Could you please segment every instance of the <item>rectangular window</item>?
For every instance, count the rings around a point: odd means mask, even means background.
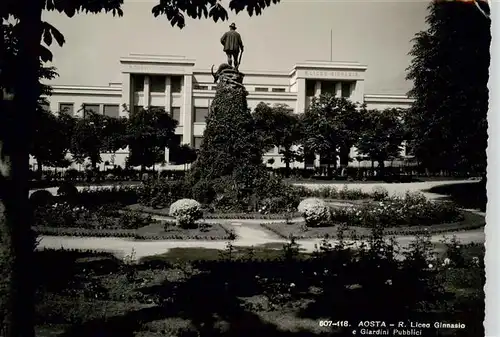
[[[330,94],[334,96],[336,95],[336,82],[332,81],[322,81],[321,84],[321,93],[324,94]]]
[[[200,149],[203,143],[203,137],[195,136],[194,139],[194,148],[198,150]]]
[[[351,94],[351,83],[349,82],[343,82],[341,83],[342,89],[342,97],[345,98],[349,98]]]
[[[209,112],[209,108],[203,107],[196,107],[194,108],[195,112],[195,122],[200,123],[204,123],[206,118],[207,117]]]
[[[119,116],[119,105],[104,105],[103,108],[103,113],[104,115],[109,117],[118,118]]]
[[[269,88],[261,87],[256,87],[255,90],[257,92],[268,92],[269,90]]]
[[[165,107],[163,106],[150,106],[150,109],[158,110],[162,110],[165,111]]]
[[[165,92],[166,84],[166,76],[156,75],[152,75],[154,76],[150,76],[150,92],[155,93],[163,93]]]
[[[172,76],[171,79],[171,92],[174,93],[181,93],[182,89],[182,77],[180,76]]]
[[[272,88],[272,92],[284,92],[287,90],[284,88]]]
[[[74,104],[72,103],[60,103],[59,106],[59,111],[62,112],[69,113],[67,114],[73,115],[74,113]]]
[[[315,96],[315,81],[311,80],[306,80],[306,95],[307,97],[311,97]]]
[[[90,111],[91,112],[98,114],[100,113],[100,108],[98,104],[85,104],[83,105],[84,115],[83,113],[84,119]]]
[[[144,83],[145,77],[144,75],[136,74],[137,75],[133,75],[133,78],[134,92],[143,92],[144,90]]]
[[[199,90],[209,90],[209,87],[207,85],[203,85],[195,84],[194,87],[194,89]]]
[[[181,120],[181,108],[179,107],[172,107],[171,110],[172,117],[173,119],[178,121],[180,123],[177,125],[182,125]]]
[[[211,89],[212,90],[216,90],[216,86],[212,86]]]

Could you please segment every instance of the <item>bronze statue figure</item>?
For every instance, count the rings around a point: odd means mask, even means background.
[[[223,49],[227,56],[228,60],[228,64],[232,67],[234,63],[234,67],[237,71],[241,61],[241,55],[243,52],[244,48],[240,34],[236,30],[236,26],[234,22],[229,26],[230,30],[225,33],[221,38],[220,42],[225,47]]]

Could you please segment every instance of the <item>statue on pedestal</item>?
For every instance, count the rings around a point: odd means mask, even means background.
[[[233,66],[234,62],[234,69],[238,70],[241,60],[241,56],[244,50],[244,47],[242,41],[241,36],[236,30],[236,26],[234,22],[229,26],[230,30],[223,34],[220,41],[223,46],[223,49],[227,56],[229,66]]]
[[[240,73],[238,69],[241,62],[241,58],[244,48],[240,34],[236,30],[236,25],[233,23],[229,26],[230,30],[223,35],[220,41],[223,46],[228,59],[228,63],[222,63],[214,74],[214,64],[210,70],[214,79],[214,83],[220,82],[235,86],[239,86],[243,87],[242,81],[243,83],[244,74]]]

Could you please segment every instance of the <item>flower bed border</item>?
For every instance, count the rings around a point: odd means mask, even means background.
[[[286,214],[266,214],[250,213],[252,214],[244,213],[210,213],[204,212],[203,219],[213,220],[218,219],[234,219],[245,220],[249,219],[260,220],[279,220],[286,219],[287,216],[290,217],[290,215]],[[131,210],[146,214],[153,215],[162,216],[173,220],[174,218],[169,215],[168,209],[154,209],[140,205],[139,207],[126,206],[124,210]],[[291,218],[296,218],[301,216],[301,214],[297,212],[291,213]]]
[[[423,234],[436,234],[469,230],[477,229],[485,226],[486,222],[484,216],[468,211],[460,211],[464,216],[463,220],[458,222],[438,224],[430,226],[418,226],[394,228],[394,227],[384,229],[384,236],[407,236]],[[344,231],[344,237],[349,239],[354,237],[351,231],[356,231],[355,239],[365,239],[371,237],[371,228],[359,227],[351,226],[353,227],[347,227]],[[289,236],[285,235],[278,229],[275,228],[277,224],[289,226],[297,226],[297,224],[286,224],[284,221],[279,223],[261,223],[261,227],[279,236],[280,238],[289,239]],[[324,235],[306,235],[292,235],[297,239],[301,240],[306,239],[320,239],[324,238]],[[330,227],[335,233],[329,236],[334,239],[339,229],[339,225]]]
[[[61,236],[78,237],[111,237],[128,238],[140,241],[190,241],[194,240],[201,241],[231,241],[236,239],[236,236],[232,228],[220,223],[207,223],[211,225],[219,226],[224,230],[226,234],[222,236],[200,236],[196,235],[192,236],[176,235],[170,235],[166,234],[162,235],[150,235],[138,234],[136,229],[96,229],[74,228],[68,228],[38,227],[34,227],[33,230],[39,235]],[[166,221],[170,223],[174,221]]]

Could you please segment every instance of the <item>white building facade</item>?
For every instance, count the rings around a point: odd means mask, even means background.
[[[199,148],[203,140],[203,134],[205,127],[205,118],[208,114],[211,102],[215,95],[215,86],[210,70],[196,70],[194,60],[178,56],[131,54],[120,59],[122,83],[110,83],[106,86],[54,85],[52,95],[49,99],[51,111],[67,111],[77,116],[83,116],[84,109],[115,117],[128,115],[129,111],[145,107],[162,107],[179,122],[176,132],[180,143],[189,145]],[[253,110],[260,102],[271,104],[287,104],[294,113],[303,113],[314,97],[324,93],[328,93],[347,98],[354,102],[367,104],[368,109],[408,108],[412,101],[405,95],[365,94],[364,83],[367,66],[358,63],[334,62],[303,62],[295,65],[290,72],[265,72],[245,71],[244,85],[249,93],[247,97],[249,108]],[[103,165],[124,165],[129,152],[125,149],[114,154],[102,154]],[[264,160],[275,159],[273,166],[278,167],[283,165],[276,150],[266,154]],[[181,167],[169,163],[169,154],[167,149],[165,156],[166,164],[161,168],[172,169]],[[295,163],[294,167],[304,167],[304,164]]]

